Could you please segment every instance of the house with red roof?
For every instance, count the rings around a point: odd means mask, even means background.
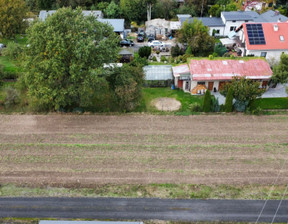
[[[268,60],[272,60],[279,61],[282,53],[288,54],[288,22],[277,22],[273,23],[244,23],[235,31],[238,37],[238,41],[236,38],[236,43],[238,47],[242,52],[242,56],[254,56],[263,57]]]
[[[204,59],[200,60],[190,60],[189,66],[187,65],[182,65],[176,66],[172,68],[174,77],[175,86],[184,90],[191,92],[191,94],[202,94],[208,89],[211,91],[219,91],[225,84],[227,82],[231,81],[235,77],[245,77],[260,82],[260,88],[267,88],[268,82],[272,76],[272,71],[269,65],[266,61],[261,59],[239,60],[215,60]],[[190,74],[187,78],[188,67]]]

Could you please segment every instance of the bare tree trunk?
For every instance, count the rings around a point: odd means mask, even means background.
[[[151,14],[152,8],[152,4],[147,4],[147,21],[151,20]]]

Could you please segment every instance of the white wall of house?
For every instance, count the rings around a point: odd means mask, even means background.
[[[246,20],[240,21],[233,20],[235,21],[225,21],[225,23],[223,19],[222,16],[221,17],[222,19],[224,24],[225,24],[224,32],[224,36],[228,36],[229,33],[237,28],[243,24],[243,23],[248,22],[250,21]]]
[[[267,61],[274,60],[276,61],[274,62],[279,62],[281,57],[282,53],[288,54],[288,49],[284,50],[247,50],[246,52],[246,56],[249,55],[254,55],[256,57],[265,57]]]
[[[221,26],[219,27],[209,27],[209,35],[212,36],[213,34],[213,30],[219,31],[219,33],[217,32],[216,31],[215,36],[224,36],[224,28],[226,27]]]

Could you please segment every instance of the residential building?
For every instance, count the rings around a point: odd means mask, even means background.
[[[288,54],[288,23],[279,22],[277,23],[245,23],[240,26],[236,31],[237,37],[235,40],[236,46],[242,50],[242,56],[254,56],[263,57],[270,61],[271,60],[279,61],[282,53]]]
[[[268,88],[268,82],[272,76],[272,71],[269,65],[266,61],[261,59],[239,60],[213,60],[203,59],[201,60],[190,60],[189,67],[186,65],[180,65],[173,68],[173,73],[175,85],[179,88],[181,88],[185,91],[188,91],[192,94],[203,94],[208,89],[215,92],[221,90],[225,84],[225,83],[231,81],[235,77],[245,77],[260,82],[260,88]]]

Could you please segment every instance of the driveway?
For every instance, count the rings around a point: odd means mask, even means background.
[[[262,94],[261,98],[271,98],[284,97],[288,97],[288,94],[286,92],[286,88],[288,87],[288,83],[284,84],[277,84],[276,88],[270,88],[263,94]]]

